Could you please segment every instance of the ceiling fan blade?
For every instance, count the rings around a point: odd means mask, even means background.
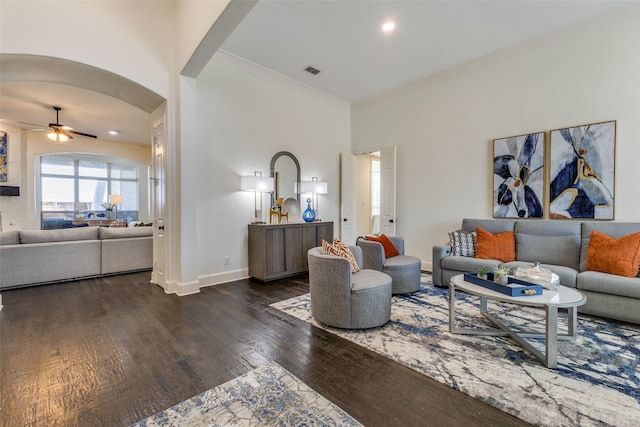
[[[73,139],[73,135],[72,137],[69,132],[62,129],[59,129],[59,133],[63,134],[69,138],[69,139]]]
[[[67,130],[69,131],[62,131],[66,133],[68,133],[67,132],[91,138],[97,138],[97,136],[90,134],[85,133],[72,130]]]
[[[41,124],[37,124],[26,122],[18,121],[19,124],[23,124],[37,127],[38,128],[45,128],[47,127]]]

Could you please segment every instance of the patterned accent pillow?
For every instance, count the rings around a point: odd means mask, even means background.
[[[322,242],[323,254],[337,256],[345,258],[350,262],[352,269],[352,273],[358,272],[360,269],[355,258],[347,245],[345,244],[337,238],[334,238],[333,244],[323,239]]]
[[[451,255],[455,256],[476,257],[477,236],[477,232],[469,232],[461,230],[449,231],[448,233],[452,250]]]
[[[126,221],[127,220],[115,220],[108,226],[111,227],[118,227],[118,228],[127,226]]]

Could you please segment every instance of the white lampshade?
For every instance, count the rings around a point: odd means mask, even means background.
[[[119,194],[110,194],[109,197],[109,203],[112,204],[117,205],[122,203],[123,201],[123,196]]]
[[[274,187],[274,181],[272,177],[253,176],[241,176],[241,190],[248,191],[269,192],[273,191]]]

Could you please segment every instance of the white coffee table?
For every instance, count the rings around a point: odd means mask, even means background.
[[[512,297],[472,283],[465,281],[463,274],[452,277],[450,284],[449,305],[449,329],[451,333],[460,334],[492,336],[509,336],[524,348],[532,353],[549,368],[557,368],[557,340],[575,340],[576,336],[577,316],[577,307],[586,304],[586,297],[578,291],[569,287],[560,286],[558,291],[552,291],[544,289],[542,295]],[[546,325],[544,333],[528,331],[516,331],[487,312],[487,300],[501,301],[518,305],[544,308],[545,314],[545,321]],[[455,323],[456,314],[455,309],[455,295],[456,289],[480,297],[480,311],[482,315],[493,323],[498,329],[474,329],[456,328]],[[558,308],[568,309],[568,329],[566,334],[558,334]],[[546,339],[545,352],[539,351],[530,344],[526,339]]]

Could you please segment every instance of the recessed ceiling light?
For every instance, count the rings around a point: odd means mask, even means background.
[[[110,130],[108,133],[111,135],[118,135],[119,133],[119,131],[115,130]]]
[[[387,33],[391,32],[395,29],[395,25],[396,25],[394,21],[387,21],[383,23],[382,28],[383,32]]]

